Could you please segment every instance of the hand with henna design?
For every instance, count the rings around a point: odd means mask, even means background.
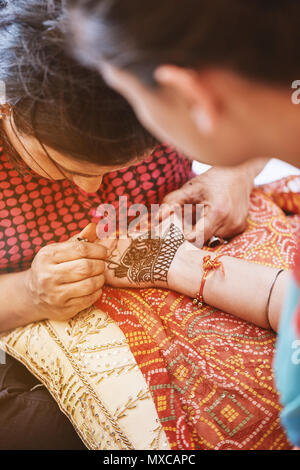
[[[179,248],[185,241],[184,237],[180,229],[172,223],[165,231],[161,237],[155,237],[149,232],[141,235],[134,239],[120,240],[106,240],[101,242],[108,249],[109,253],[106,272],[106,281],[111,285],[122,287],[130,286],[139,287],[157,286],[164,287],[168,287],[168,272],[174,258]]]
[[[147,233],[135,238],[98,240],[94,243],[106,246],[107,252],[105,275],[106,283],[114,287],[124,288],[133,287],[137,288],[160,287],[169,289],[192,298],[197,297],[203,276],[203,259],[208,255],[207,251],[196,248],[184,239],[182,231],[176,225],[168,223],[164,226],[161,237],[149,237]],[[277,330],[289,272],[285,271],[277,278],[278,270],[225,255],[222,258],[224,274],[219,270],[211,276],[207,277],[203,293],[205,303],[262,327]],[[211,253],[212,259],[217,255]]]

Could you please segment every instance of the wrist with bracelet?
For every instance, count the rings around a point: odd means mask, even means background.
[[[193,301],[193,304],[198,306],[200,309],[203,305],[204,301],[203,294],[205,283],[208,278],[212,273],[213,275],[213,271],[220,269],[224,277],[225,273],[223,264],[220,260],[220,259],[223,255],[218,256],[213,259],[212,259],[210,255],[206,255],[203,259],[203,274],[199,290],[197,295]]]
[[[274,278],[270,288],[267,301],[266,312],[266,317],[269,328],[273,330],[273,329],[270,322],[270,303],[273,291],[276,283],[281,273],[282,273],[286,270],[283,269],[279,269],[281,270],[278,270]]]
[[[219,255],[212,259],[210,255],[206,255],[203,259],[203,273],[201,281],[199,290],[193,301],[193,304],[201,309],[205,302],[203,297],[204,287],[207,279],[217,271],[220,270],[223,276],[225,277],[225,272],[223,263],[220,260],[221,257],[226,255]],[[275,285],[281,273],[284,272],[284,269],[279,269],[276,273],[273,280],[269,290],[268,295],[266,306],[266,319],[270,329],[273,329],[270,322],[270,305],[272,294],[274,290]]]

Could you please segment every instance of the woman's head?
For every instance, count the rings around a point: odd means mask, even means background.
[[[283,151],[299,153],[299,142],[295,148],[294,139],[287,138],[281,117],[284,110],[296,115],[296,111],[291,105],[291,83],[298,78],[300,71],[299,24],[300,4],[294,1],[233,0],[68,0],[73,42],[78,54],[102,71],[108,83],[123,94],[132,104],[142,121],[159,136],[180,147],[189,155],[215,163],[235,163],[244,158],[266,152],[270,154]]]
[[[68,177],[84,189],[96,190],[102,175],[111,169],[121,167],[140,159],[155,146],[155,140],[139,123],[125,99],[105,85],[99,74],[80,65],[66,51],[63,32],[65,17],[62,0],[16,0],[0,3],[0,79],[6,86],[6,106],[3,110],[2,129],[6,140],[32,169],[44,176],[56,179]]]

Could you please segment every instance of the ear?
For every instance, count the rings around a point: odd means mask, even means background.
[[[163,87],[172,88],[178,96],[182,98],[187,104],[191,117],[199,131],[204,134],[211,134],[215,129],[218,118],[220,115],[221,108],[218,96],[214,91],[214,89],[207,76],[203,73],[171,65],[162,65],[155,70],[154,75],[155,80]]]

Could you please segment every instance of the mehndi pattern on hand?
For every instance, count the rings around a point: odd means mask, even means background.
[[[172,223],[161,238],[154,237],[150,231],[132,240],[130,245],[122,256],[118,264],[113,259],[113,253],[108,265],[108,269],[113,270],[115,277],[120,278],[128,277],[129,281],[135,284],[162,282],[167,282],[168,271],[179,247],[184,243],[185,239],[181,229]]]

